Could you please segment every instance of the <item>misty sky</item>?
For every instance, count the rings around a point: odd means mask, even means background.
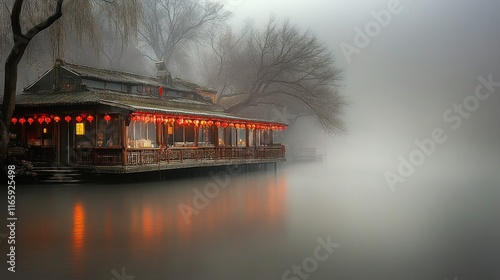
[[[500,81],[500,5],[500,1],[399,1],[398,14],[392,14],[390,22],[377,33],[359,54],[353,54],[349,63],[340,47],[343,42],[354,46],[355,28],[363,29],[375,18],[370,14],[387,8],[392,1],[384,0],[331,1],[325,0],[297,1],[233,0],[220,0],[234,12],[233,22],[240,22],[245,18],[254,18],[256,23],[264,23],[272,12],[280,18],[288,17],[295,23],[316,33],[334,52],[338,65],[344,69],[343,93],[353,102],[346,112],[348,134],[343,137],[335,138],[332,142],[335,154],[359,163],[366,161],[379,163],[385,168],[397,167],[399,155],[407,156],[415,147],[414,140],[430,137],[433,128],[442,128],[448,137],[447,141],[437,147],[436,153],[427,159],[427,166],[445,162],[473,167],[479,163],[486,162],[497,165],[487,167],[498,170],[500,134],[500,88],[484,101],[479,101],[479,105],[456,130],[451,127],[456,124],[456,112],[449,114],[455,121],[445,121],[442,115],[456,103],[461,104],[467,96],[474,95],[480,75],[486,78],[491,74],[493,81]]]

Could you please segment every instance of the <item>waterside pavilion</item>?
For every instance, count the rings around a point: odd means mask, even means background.
[[[285,124],[259,119],[247,118],[227,113],[214,103],[216,92],[174,79],[167,73],[163,64],[158,64],[156,77],[114,71],[67,63],[58,59],[55,65],[17,95],[15,112],[11,122],[12,146],[23,147],[26,152],[23,156],[30,161],[85,167],[96,173],[129,173],[182,168],[239,164],[274,163],[286,160],[284,145],[274,142],[274,135],[287,128]]]

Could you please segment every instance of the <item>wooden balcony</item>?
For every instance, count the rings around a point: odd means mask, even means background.
[[[182,147],[160,148],[129,148],[124,151],[122,147],[99,147],[91,149],[81,150],[76,150],[76,160],[78,164],[100,166],[136,166],[156,164],[174,164],[181,169],[183,163],[189,162],[192,165],[197,162],[202,162],[207,163],[212,160],[215,163],[219,161],[229,161],[252,160],[252,162],[257,162],[261,160],[268,162],[285,160],[285,148],[282,144],[273,146],[253,147]],[[202,164],[206,166],[211,164]]]

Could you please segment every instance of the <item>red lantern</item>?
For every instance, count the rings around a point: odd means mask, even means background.
[[[214,122],[210,120],[206,123],[210,126],[211,126],[215,123]],[[219,122],[219,124],[220,124],[220,123]]]
[[[107,114],[104,116],[104,120],[106,121],[107,124],[111,119],[111,116]],[[149,121],[149,116],[148,119]]]
[[[235,127],[235,124],[234,123],[230,123],[229,126],[230,127]]]
[[[150,119],[149,115],[147,115],[143,117],[144,122],[146,122],[146,123],[150,121]]]
[[[182,118],[178,118],[180,119],[177,119],[177,123],[180,125],[183,125],[184,121]]]
[[[75,119],[77,122],[81,122],[83,119],[81,116],[77,116]]]
[[[54,118],[53,118],[56,123],[58,123],[60,121],[60,117],[58,116],[54,116]]]
[[[18,122],[18,119],[16,118],[12,118],[11,121],[14,125],[15,124]]]
[[[236,124],[234,125],[236,129],[239,129],[240,128],[240,124]]]
[[[187,125],[189,125],[193,123],[193,121],[189,119],[187,120],[186,121]]]
[[[167,120],[171,123],[174,123],[175,122],[175,118],[170,118]]]
[[[68,124],[71,120],[72,119],[71,116],[65,116],[64,120],[65,119],[66,122],[67,120]]]
[[[30,117],[31,118],[27,118],[29,119],[27,120],[30,125],[34,122],[34,119]]]
[[[19,120],[19,124],[20,123],[23,125],[26,121],[26,119],[24,118],[20,118]]]
[[[51,122],[51,119],[48,117],[47,116],[44,120],[47,124]]]
[[[223,122],[222,124],[222,128],[223,126],[224,128],[228,126],[228,123],[227,122]]]
[[[156,117],[156,122],[159,123],[163,122],[163,117],[159,116],[160,117]]]
[[[252,129],[256,129],[256,125],[254,124],[252,124],[251,127]]]
[[[207,123],[207,121],[203,120],[199,123],[203,126],[205,126]]]
[[[251,124],[247,124],[246,127],[249,129],[251,129],[252,125]]]
[[[221,122],[217,121],[216,120],[215,124],[218,128],[221,124]]]
[[[40,117],[36,120],[41,124],[44,122],[44,118],[42,117]]]
[[[199,120],[195,120],[192,122],[196,125],[194,126],[198,126],[200,122]]]
[[[91,124],[92,122],[94,119],[94,117],[92,115],[88,115],[86,119],[87,119],[87,122],[88,120]]]

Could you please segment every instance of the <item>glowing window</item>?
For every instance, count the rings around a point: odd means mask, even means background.
[[[84,123],[76,123],[76,135],[85,135],[85,128]]]

